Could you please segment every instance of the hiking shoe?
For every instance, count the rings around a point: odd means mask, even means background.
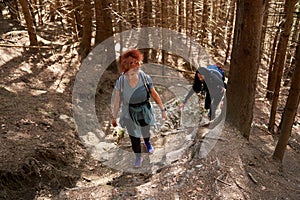
[[[150,142],[150,141],[146,142],[144,144],[148,152],[148,153],[152,154],[154,151],[154,149]]]
[[[209,111],[207,115],[208,119],[211,120],[211,111]]]
[[[139,157],[136,157],[136,158],[133,165],[135,168],[138,168],[142,166],[143,159],[140,155]]]

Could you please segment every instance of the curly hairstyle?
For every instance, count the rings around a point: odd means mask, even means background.
[[[139,50],[135,49],[130,49],[132,50],[128,50],[123,54],[121,55],[119,63],[120,69],[123,73],[125,73],[131,69],[135,67],[139,67],[143,59],[143,55],[142,54]]]

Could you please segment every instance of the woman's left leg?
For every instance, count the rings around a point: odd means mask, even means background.
[[[144,141],[144,143],[147,149],[148,153],[153,153],[154,151],[154,149],[150,141],[150,125],[147,124],[147,122],[146,124],[144,120],[139,120],[139,122],[141,126],[141,131]]]
[[[214,120],[216,116],[215,115],[217,109],[221,101],[223,96],[221,95],[223,94],[218,94],[220,95],[216,95],[213,99],[212,101],[210,111],[211,109],[211,120]]]

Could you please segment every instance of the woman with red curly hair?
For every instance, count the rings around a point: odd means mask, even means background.
[[[150,126],[155,125],[155,120],[153,107],[149,100],[151,96],[161,109],[163,119],[167,119],[166,109],[164,107],[160,97],[154,87],[153,82],[151,77],[143,72],[140,68],[142,64],[143,56],[140,51],[136,49],[126,51],[120,58],[119,66],[122,73],[116,82],[115,89],[115,95],[113,113],[112,124],[115,128],[117,125],[116,119],[121,106],[121,112],[119,121],[121,126],[127,129],[130,137],[132,148],[135,154],[134,167],[141,167],[142,165],[143,158],[141,154],[141,142],[140,138],[143,137],[144,143],[148,153],[153,154],[154,149],[150,141]]]

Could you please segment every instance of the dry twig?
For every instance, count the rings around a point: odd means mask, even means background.
[[[219,178],[220,176],[215,179],[220,182],[229,186],[231,186],[231,184],[224,181]]]
[[[256,184],[258,183],[258,182],[250,172],[249,171],[248,175],[252,181]]]

